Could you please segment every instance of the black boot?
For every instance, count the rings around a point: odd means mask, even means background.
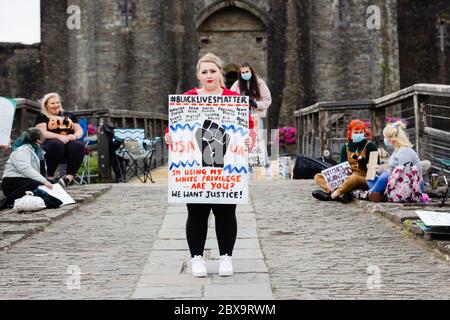
[[[336,200],[345,204],[350,203],[353,199],[353,195],[350,191],[350,193],[344,193],[339,196]]]
[[[330,193],[325,192],[321,190],[316,190],[312,192],[312,196],[317,199],[321,201],[330,201],[332,200],[331,195]]]
[[[7,208],[6,203],[6,198],[1,200],[0,201],[0,210],[6,209]]]

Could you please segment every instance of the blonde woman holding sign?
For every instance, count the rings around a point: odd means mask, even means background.
[[[191,263],[192,273],[194,277],[203,277],[207,276],[206,264],[203,257],[203,253],[207,236],[208,224],[208,218],[212,209],[215,217],[215,225],[220,255],[218,272],[220,276],[231,276],[234,272],[231,259],[233,250],[237,235],[236,204],[194,203],[188,203],[187,206],[188,215],[186,225],[186,235],[191,257]],[[224,83],[221,60],[213,54],[209,53],[199,59],[197,66],[197,71],[196,75],[201,85],[200,88],[195,88],[184,93],[186,95],[208,95],[239,96],[239,94],[226,88]],[[256,135],[253,130],[254,124],[249,116],[249,123],[250,135],[244,140],[248,148],[254,144]],[[173,141],[171,136],[166,129],[165,140],[166,144],[172,144]]]

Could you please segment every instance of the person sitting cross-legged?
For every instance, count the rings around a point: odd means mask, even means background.
[[[352,175],[347,178],[342,185],[335,190],[331,190],[324,177],[320,172],[314,176],[315,183],[320,186],[322,190],[313,191],[312,196],[317,199],[323,201],[329,201],[336,200],[345,203],[351,202],[353,198],[352,191],[357,190],[367,190],[368,186],[366,181],[367,165],[370,152],[377,151],[376,145],[372,142],[368,140],[371,136],[370,132],[366,127],[364,122],[356,119],[349,123],[347,133],[348,142],[342,146],[340,156],[340,163],[348,161],[353,171]]]

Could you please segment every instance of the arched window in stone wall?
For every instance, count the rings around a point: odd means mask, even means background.
[[[223,60],[227,88],[231,86],[239,74],[239,64],[246,62],[252,64],[262,78],[266,78],[267,74],[267,29],[265,24],[255,15],[249,11],[235,6],[230,6],[220,9],[212,13],[199,24],[198,29],[198,38],[199,57],[209,52],[216,54]]]

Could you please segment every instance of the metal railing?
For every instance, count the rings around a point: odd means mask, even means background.
[[[115,127],[126,128],[144,128],[148,138],[157,137],[163,137],[166,128],[168,124],[168,115],[159,113],[110,109],[93,109],[91,110],[85,110],[69,111],[77,116],[77,119],[86,118],[88,123],[94,126],[97,130],[97,139],[98,145],[97,150],[99,169],[99,179],[102,181],[112,181],[112,175],[110,161],[110,141],[107,137],[104,130],[104,124],[108,124]],[[28,99],[16,98],[16,109],[11,136],[12,140],[16,138],[25,130],[30,127],[34,126],[36,117],[40,112],[40,107],[39,103]],[[166,147],[162,138],[156,146],[153,166],[159,166],[166,162],[168,156]],[[9,152],[0,154],[0,178],[3,173],[4,164],[8,158]]]
[[[347,126],[350,120],[358,118],[365,121],[370,125],[373,136],[372,140],[381,146],[383,140],[382,131],[387,122],[401,120],[407,124],[407,132],[420,158],[430,160],[435,168],[439,168],[438,159],[450,159],[450,85],[422,84],[417,84],[374,100],[327,102],[320,102],[308,107],[295,111],[298,147],[298,153],[304,154],[315,157],[320,157],[327,148],[336,160],[339,156],[340,147],[347,141]]]

